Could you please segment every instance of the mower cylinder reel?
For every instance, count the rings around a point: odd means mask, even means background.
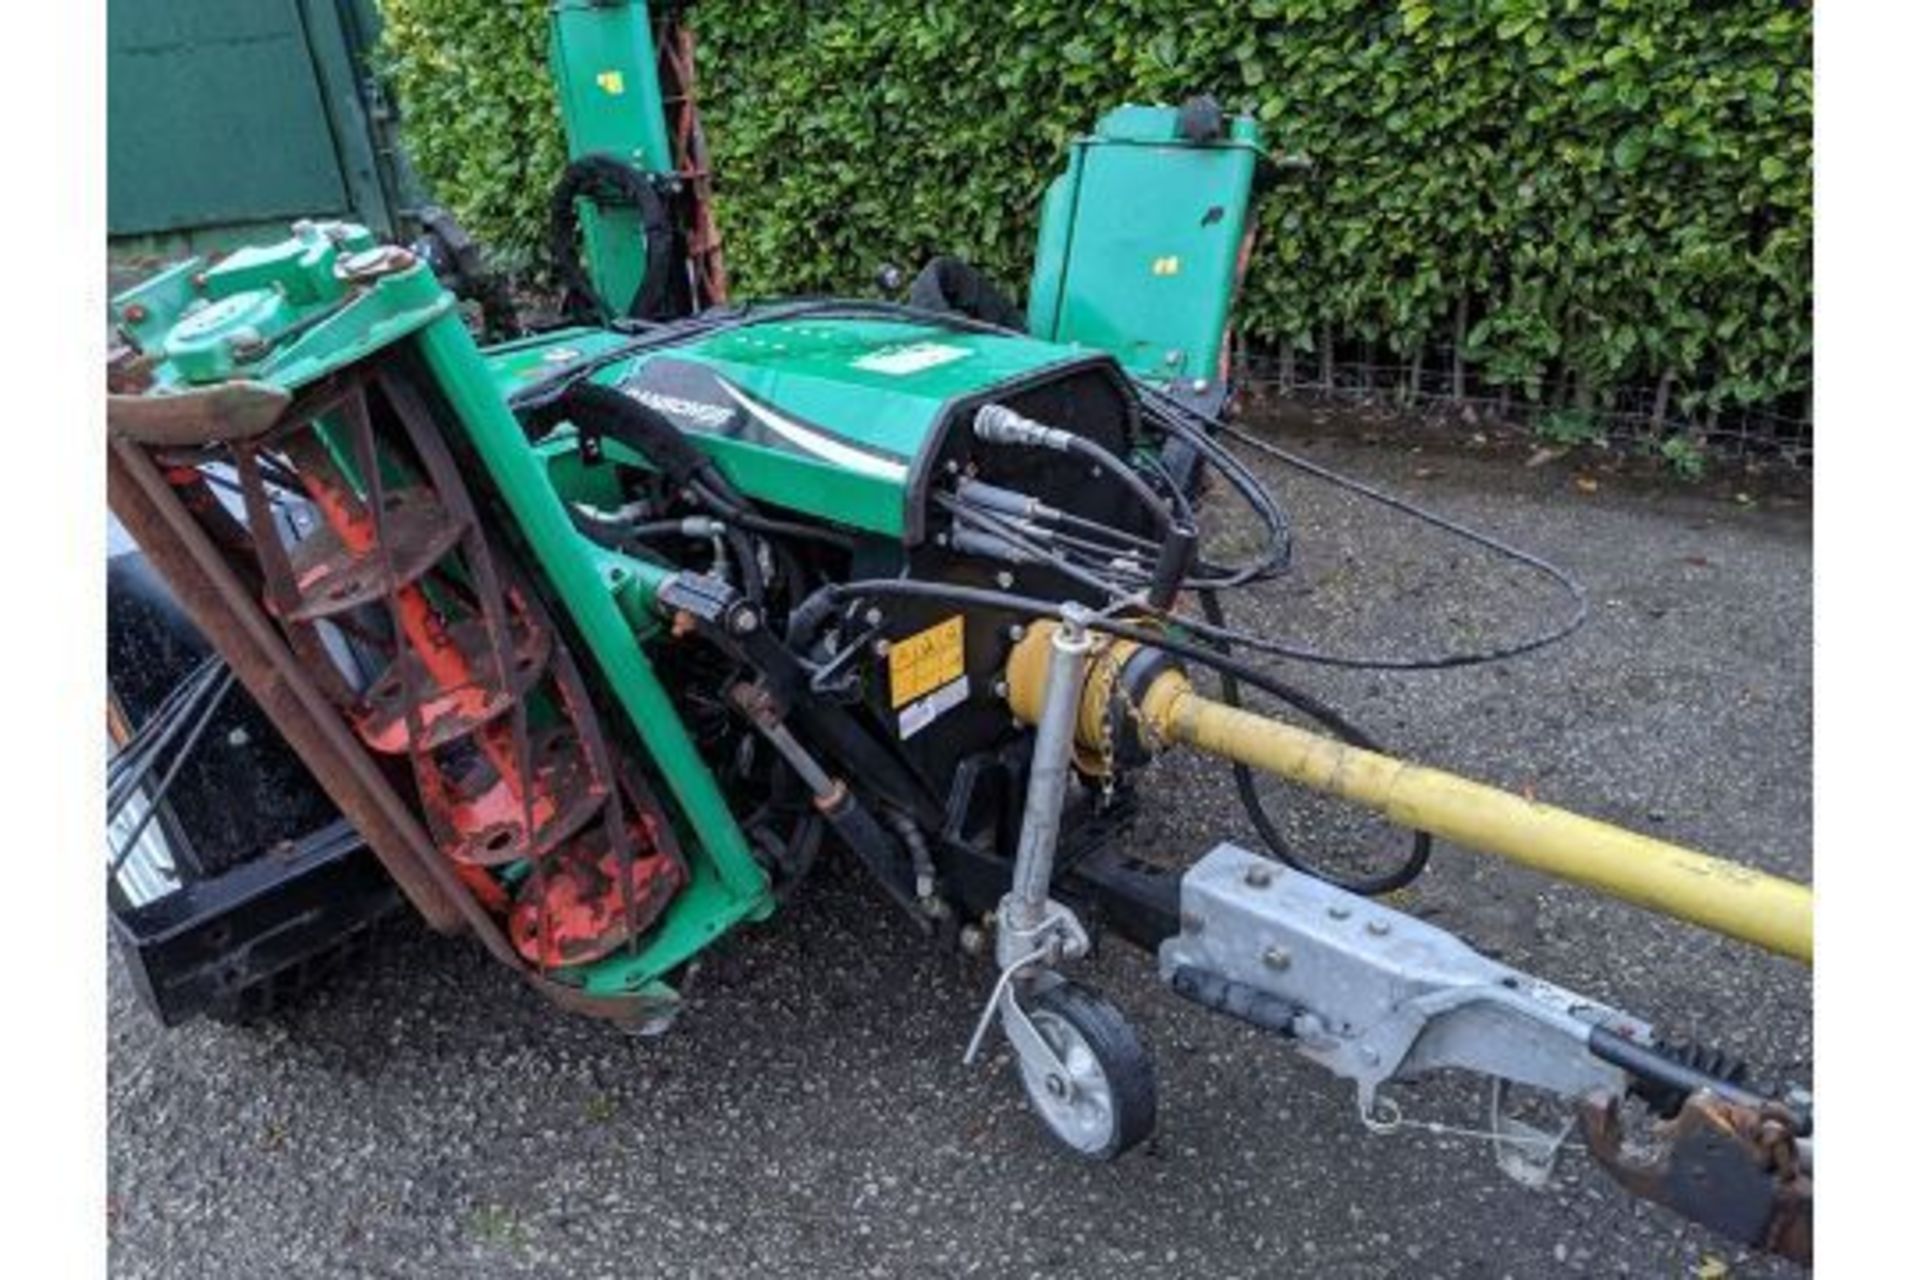
[[[1143,738],[1155,746],[1179,743],[1375,810],[1395,823],[1514,861],[1669,916],[1682,919],[1810,964],[1812,960],[1812,893],[1809,887],[1581,816],[1453,775],[1350,745],[1202,696],[1179,669],[1167,668],[1122,713],[1139,722]],[[1040,704],[1030,674],[1036,664],[1016,651],[1008,665],[1010,702],[1016,715],[1030,723]],[[1089,673],[1087,698],[1100,701],[1099,708],[1083,705],[1079,719],[1084,748],[1090,727],[1110,722],[1106,697],[1095,691],[1115,687]],[[1031,626],[1021,645],[1044,645],[1055,624],[1042,621]],[[1089,667],[1123,660],[1122,645],[1108,645]]]

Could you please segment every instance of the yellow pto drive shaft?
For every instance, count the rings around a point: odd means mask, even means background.
[[[1178,667],[1163,666],[1143,688],[1123,696],[1121,669],[1141,651],[1131,642],[1105,643],[1088,664],[1079,717],[1080,744],[1090,763],[1112,747],[1113,726],[1128,722],[1148,749],[1183,744],[1372,809],[1397,823],[1461,846],[1485,851],[1810,964],[1812,960],[1812,893],[1809,887],[1581,816],[1470,780],[1356,747],[1202,696]],[[1008,696],[1015,714],[1031,723],[1041,703],[1052,622],[1033,625],[1008,660]]]

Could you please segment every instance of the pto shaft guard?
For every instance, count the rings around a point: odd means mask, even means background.
[[[1128,693],[1122,672],[1143,646],[1103,639],[1087,666],[1078,721],[1079,746],[1086,752],[1111,753],[1117,723],[1149,751],[1180,743],[1372,809],[1401,825],[1517,862],[1652,910],[1812,964],[1812,890],[1804,885],[1575,814],[1448,773],[1357,747],[1202,696],[1175,663],[1165,663],[1141,693]],[[1033,724],[1042,704],[1046,646],[1058,623],[1042,620],[1031,625],[1007,662],[1008,699],[1016,717]]]

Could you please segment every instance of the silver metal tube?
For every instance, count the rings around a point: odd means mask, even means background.
[[[1036,730],[1025,804],[1007,906],[1011,924],[1020,930],[1036,928],[1045,918],[1062,808],[1068,785],[1082,679],[1091,643],[1083,609],[1070,604],[1063,609],[1062,625],[1054,632],[1041,713]]]
[[[838,784],[781,723],[773,722],[756,726],[797,774],[817,799],[827,798],[837,792]]]

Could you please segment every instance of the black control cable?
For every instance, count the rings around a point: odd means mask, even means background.
[[[1231,765],[1236,791],[1247,817],[1270,850],[1282,863],[1364,896],[1377,896],[1405,887],[1418,878],[1430,861],[1433,841],[1430,832],[1415,830],[1408,854],[1390,870],[1364,875],[1351,875],[1311,864],[1295,851],[1268,810],[1253,769],[1236,760]],[[1236,708],[1243,707],[1240,676],[1229,668],[1217,667],[1223,703]],[[1216,592],[1204,591],[1197,594],[1204,614],[1213,625],[1225,629],[1225,614]],[[1380,749],[1367,741],[1345,738],[1353,745],[1372,750]],[[1223,654],[1230,653],[1230,644],[1222,640],[1218,644]]]
[[[1560,622],[1523,639],[1485,649],[1406,657],[1330,653],[1289,642],[1274,641],[1182,616],[1168,615],[1166,620],[1213,639],[1222,640],[1266,654],[1317,664],[1352,669],[1417,671],[1487,664],[1539,650],[1568,636],[1586,622],[1590,606],[1584,587],[1565,570],[1544,558],[1274,444],[1211,415],[1202,414],[1159,389],[1138,383],[1140,392],[1168,411],[1187,414],[1231,439],[1309,475],[1449,533],[1544,576],[1561,588],[1573,606]]]

